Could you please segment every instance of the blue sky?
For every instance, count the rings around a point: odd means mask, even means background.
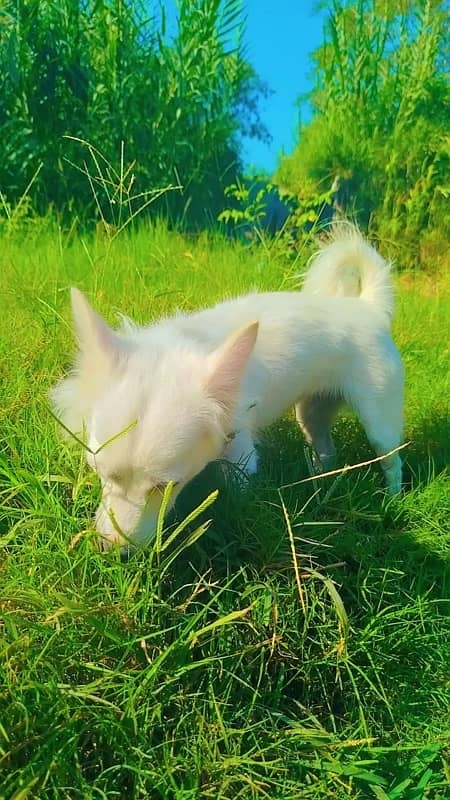
[[[246,38],[248,59],[274,92],[262,105],[262,118],[274,139],[270,146],[253,140],[244,140],[244,153],[245,163],[272,172],[276,166],[280,151],[291,152],[295,144],[300,114],[304,122],[308,117],[308,109],[305,104],[300,109],[296,104],[297,99],[311,88],[310,74],[311,70],[310,53],[321,44],[324,16],[323,12],[314,12],[315,0],[244,0],[247,23]]]
[[[243,12],[246,18],[246,33],[245,37],[248,59],[273,93],[265,100],[261,100],[261,117],[272,136],[271,144],[267,145],[252,139],[243,139],[244,162],[246,167],[254,166],[270,173],[275,169],[281,151],[291,152],[295,145],[300,115],[304,122],[308,117],[307,103],[300,108],[295,102],[311,88],[310,74],[311,70],[310,54],[321,44],[324,14],[313,10],[318,0],[242,0]],[[167,15],[168,30],[174,29],[176,9],[176,0],[159,0]]]

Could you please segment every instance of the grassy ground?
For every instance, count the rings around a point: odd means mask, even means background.
[[[291,288],[304,256],[296,264],[276,254],[181,238],[162,229],[113,242],[73,239],[38,232],[1,241],[0,410],[0,798],[219,800],[227,798],[372,798],[396,800],[449,797],[450,573],[448,568],[450,501],[449,337],[450,301],[444,285],[407,278],[402,279],[394,332],[405,359],[407,378],[406,438],[411,441],[406,454],[409,490],[401,499],[385,501],[376,467],[322,483],[285,487],[309,475],[304,443],[291,416],[267,433],[262,446],[262,469],[244,497],[224,487],[209,514],[214,519],[206,534],[187,547],[185,531],[175,546],[158,553],[140,553],[127,563],[95,551],[91,522],[99,488],[77,453],[59,442],[46,402],[47,389],[66,365],[71,352],[67,286],[78,284],[112,323],[116,307],[142,322],[178,307],[190,309],[251,288]],[[358,424],[349,414],[338,422],[335,433],[343,464],[372,456]],[[180,499],[180,520],[217,484],[213,468]]]

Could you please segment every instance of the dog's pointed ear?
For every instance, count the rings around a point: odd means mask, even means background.
[[[257,338],[259,323],[254,322],[241,328],[227,339],[224,344],[214,351],[208,358],[208,375],[206,385],[208,394],[217,401],[227,410],[231,410],[237,396],[241,380]]]
[[[92,308],[84,294],[78,288],[71,288],[71,300],[72,312],[78,341],[81,352],[88,354],[93,351],[100,352],[104,355],[109,356],[113,355],[118,349],[118,338],[115,333],[106,323],[98,313]]]

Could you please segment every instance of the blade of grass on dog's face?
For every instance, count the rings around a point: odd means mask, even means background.
[[[181,521],[169,535],[165,541],[161,543],[160,548],[161,552],[168,548],[192,522],[193,522],[217,500],[219,494],[219,490],[214,490],[200,504]]]
[[[160,572],[161,578],[165,575],[170,567],[177,558],[207,532],[211,524],[211,520],[209,520],[198,527],[193,531],[187,535],[185,540],[172,550],[166,558],[162,560]]]

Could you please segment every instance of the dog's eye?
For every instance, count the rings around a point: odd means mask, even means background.
[[[164,492],[169,482],[165,482],[167,483],[160,483],[155,485],[149,490],[148,494],[150,495],[154,493],[164,494]],[[174,481],[172,483],[174,489],[178,484],[179,482]]]
[[[114,483],[116,484],[120,484],[124,482],[124,476],[122,473],[118,472],[114,472],[109,475],[109,480]]]

